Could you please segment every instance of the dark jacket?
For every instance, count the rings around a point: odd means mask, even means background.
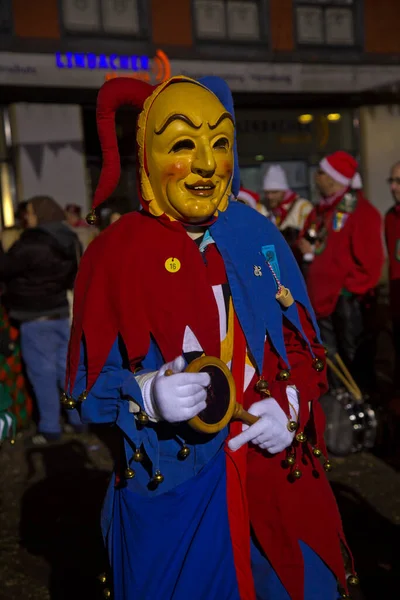
[[[82,252],[77,236],[65,224],[58,222],[53,222],[40,225],[36,228],[24,231],[19,240],[12,246],[8,252],[0,254],[0,280],[5,288],[4,302],[13,317],[21,321],[47,316],[60,314],[60,318],[68,317],[67,289],[72,289],[78,266],[78,258]]]

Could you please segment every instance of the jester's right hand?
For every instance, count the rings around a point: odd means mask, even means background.
[[[187,421],[196,416],[206,408],[207,388],[210,384],[210,376],[206,373],[189,373],[183,372],[185,368],[185,360],[181,356],[166,364],[145,381],[142,388],[142,393],[145,411],[151,420],[156,421],[164,420],[171,423]],[[167,370],[169,376],[166,376]]]

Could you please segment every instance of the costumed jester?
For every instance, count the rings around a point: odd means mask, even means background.
[[[114,597],[119,600],[235,600],[334,600],[348,591],[341,550],[346,547],[339,513],[325,473],[331,465],[318,459],[326,453],[323,439],[324,419],[317,400],[326,389],[324,353],[302,277],[289,248],[278,230],[256,211],[228,198],[238,192],[240,180],[236,157],[233,101],[225,81],[212,77],[197,81],[177,76],[154,88],[143,82],[120,78],[106,83],[99,92],[97,110],[98,130],[103,152],[103,168],[94,200],[94,209],[111,194],[118,182],[120,169],[114,120],[117,108],[128,103],[140,111],[137,130],[139,191],[143,210],[125,215],[101,234],[84,253],[76,283],[74,312],[64,404],[79,408],[84,423],[113,423],[121,441],[121,454],[104,505],[102,527],[111,565]],[[198,432],[190,424],[211,406],[220,413],[223,387],[214,389],[211,371],[188,372],[201,356],[219,358],[234,381],[237,401],[247,412],[249,427],[238,420],[213,433]],[[350,583],[358,582],[352,573]]]

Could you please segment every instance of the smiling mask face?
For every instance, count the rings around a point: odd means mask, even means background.
[[[169,85],[154,101],[149,111],[146,127],[145,141],[148,177],[154,196],[153,214],[165,213],[174,219],[196,224],[207,221],[218,210],[225,210],[230,193],[233,164],[234,126],[231,116],[215,96],[205,88],[195,84],[183,82]]]

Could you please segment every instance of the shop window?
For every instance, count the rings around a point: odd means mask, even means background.
[[[7,107],[0,107],[0,230],[5,227],[10,227],[14,225],[14,212],[16,205],[15,171],[13,161],[13,156],[11,144],[11,126]]]
[[[357,43],[357,30],[358,8],[356,0],[296,0],[295,10],[296,12],[296,31],[298,44],[302,46],[349,47],[354,47]]]
[[[13,23],[12,22],[11,3],[5,2],[0,2],[0,33],[6,33],[10,34],[12,31],[12,27]]]
[[[265,33],[259,25],[262,21],[260,12],[264,4],[263,0],[194,0],[194,16],[197,39],[202,40],[214,41],[249,42],[257,42],[263,39]]]
[[[91,34],[116,36],[143,37],[146,33],[146,29],[145,8],[148,4],[142,0],[61,0],[62,4],[62,15],[64,28],[68,33],[79,34]]]

